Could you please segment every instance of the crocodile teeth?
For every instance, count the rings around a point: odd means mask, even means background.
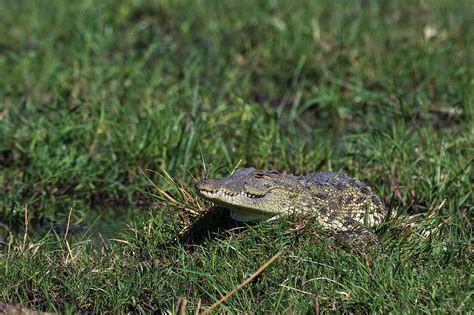
[[[257,195],[242,191],[237,193],[234,193],[223,190],[211,191],[203,190],[199,190],[201,191],[199,192],[208,197],[215,197],[219,195],[229,197],[244,196],[248,198],[252,198],[252,199],[264,197],[261,195]]]
[[[259,198],[263,196],[261,196],[248,193],[245,193],[243,194],[249,198],[253,198],[253,199],[255,198]]]

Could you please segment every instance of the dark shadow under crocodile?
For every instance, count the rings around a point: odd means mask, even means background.
[[[231,218],[229,214],[229,210],[221,207],[215,206],[208,210],[201,216],[178,238],[178,242],[186,246],[198,245],[219,238],[228,236],[231,233],[237,233],[247,230],[248,223],[237,221]]]

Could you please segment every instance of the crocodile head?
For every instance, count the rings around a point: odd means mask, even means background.
[[[271,217],[288,211],[298,194],[297,193],[299,186],[295,176],[283,174],[273,171],[264,171],[253,168],[237,169],[233,174],[222,179],[202,179],[196,182],[195,187],[198,195],[220,206],[230,209],[233,218],[242,221],[256,221]]]

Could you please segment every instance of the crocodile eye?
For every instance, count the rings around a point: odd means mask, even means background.
[[[265,174],[263,173],[255,173],[252,175],[256,178],[264,178],[265,176]]]

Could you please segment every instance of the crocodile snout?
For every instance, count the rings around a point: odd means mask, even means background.
[[[202,190],[206,188],[206,181],[205,179],[201,179],[199,180],[194,184],[194,188],[197,190]]]
[[[194,184],[194,188],[199,192],[200,191],[212,191],[210,192],[217,190],[217,188],[213,180],[205,179],[200,179]]]

